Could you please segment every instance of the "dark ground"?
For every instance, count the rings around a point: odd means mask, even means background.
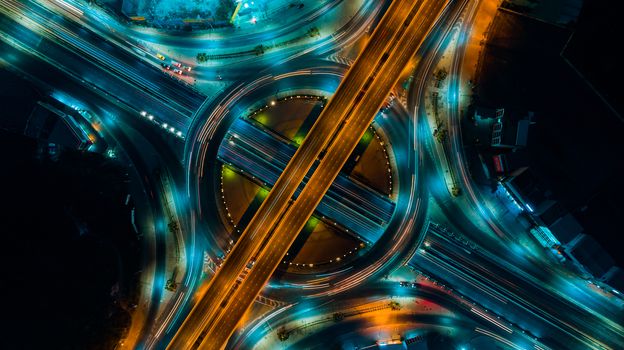
[[[26,123],[27,118],[35,106],[37,101],[42,98],[42,94],[25,81],[21,80],[6,70],[0,69],[0,97],[0,106],[4,106],[0,110],[0,129],[9,131],[20,134],[23,133]]]
[[[624,90],[621,85],[624,80],[624,73],[620,67],[624,59],[624,51],[621,47],[622,43],[621,36],[622,32],[621,21],[621,12],[616,10],[612,1],[600,0],[585,1],[585,3],[576,31],[562,53],[580,73],[606,100],[616,111],[620,119],[624,120]]]
[[[581,221],[587,233],[595,237],[618,262],[619,266],[624,266],[624,259],[620,252],[623,243],[621,221],[624,216],[624,188],[620,182],[624,177],[624,123],[605,104],[588,84],[560,55],[573,31],[569,29],[557,27],[506,12],[500,11],[492,26],[479,78],[477,101],[484,105],[522,111],[535,110],[537,123],[530,128],[528,149],[531,169],[552,189],[554,199],[558,200]],[[609,51],[592,51],[591,47],[576,47],[575,60],[585,60],[589,62],[607,62],[613,59]],[[581,16],[580,22],[586,27],[605,20],[601,17],[595,17],[593,11],[588,18]],[[602,41],[618,43],[618,32],[604,32]],[[606,73],[611,71],[605,65]]]
[[[8,295],[4,300],[11,316],[8,327],[13,337],[3,340],[3,348],[43,349],[110,349],[129,323],[136,281],[138,242],[129,224],[129,208],[124,206],[126,177],[122,169],[99,155],[70,151],[62,153],[57,162],[46,159],[39,160],[34,157],[38,152],[36,141],[0,131],[0,157],[4,169],[1,176],[4,189],[2,215],[5,276],[2,283]]]
[[[0,101],[4,107],[0,121],[0,165],[2,242],[3,335],[2,349],[111,349],[129,324],[130,314],[137,297],[140,244],[130,224],[130,206],[125,205],[127,181],[126,171],[122,166],[98,154],[59,149],[57,161],[49,159],[47,145],[6,130],[20,132],[23,128],[22,124],[39,93],[0,69],[4,84],[0,91]]]

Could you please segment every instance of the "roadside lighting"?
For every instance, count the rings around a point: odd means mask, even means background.
[[[154,116],[153,115],[149,115],[148,118],[149,120],[153,120],[154,118]]]
[[[140,115],[144,117],[147,115],[147,112],[143,111],[142,112],[141,110]]]

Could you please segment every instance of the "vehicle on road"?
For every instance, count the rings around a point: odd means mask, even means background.
[[[189,72],[193,69],[189,66],[183,66],[183,69]]]
[[[247,269],[251,269],[255,263],[256,262],[256,258],[254,257],[247,263],[246,267]]]
[[[165,60],[165,56],[161,55],[163,54],[158,53],[157,52],[156,57],[161,60]]]
[[[174,66],[181,68],[182,66],[183,65],[179,62],[172,60],[171,59],[171,64]]]
[[[163,63],[161,63],[161,66],[166,70],[170,70],[171,68],[171,66],[167,64]]]
[[[174,68],[173,71],[175,73],[181,75],[183,74],[183,71],[177,68]]]

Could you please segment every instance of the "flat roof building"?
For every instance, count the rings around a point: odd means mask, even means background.
[[[604,276],[614,265],[614,260],[594,238],[586,234],[581,234],[568,244],[566,251],[567,255],[574,261],[576,265],[594,278],[599,278]]]

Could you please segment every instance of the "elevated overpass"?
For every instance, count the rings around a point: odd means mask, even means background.
[[[430,30],[448,1],[425,1],[396,1],[392,3],[363,51],[353,65],[302,144],[297,151],[232,250],[229,257],[208,285],[207,290],[197,303],[169,345],[169,349],[186,349],[195,348],[218,349],[224,346],[241,318],[269,278],[294,240],[297,234],[315,209],[364,133],[402,72]],[[297,199],[293,199],[297,188],[318,158],[322,160]],[[251,270],[243,280],[237,278],[247,269]]]
[[[395,204],[389,197],[361,183],[355,181],[346,174],[341,172],[335,180],[316,209],[319,217],[323,216],[337,223],[351,234],[370,245],[375,244],[380,238],[393,215]],[[244,174],[255,177],[255,181],[273,186],[296,151],[296,147],[279,139],[247,120],[238,119],[232,125],[220,147],[218,157],[221,161],[241,170]],[[306,176],[296,192],[296,197],[310,178]],[[318,165],[317,161],[312,168],[312,173]]]
[[[373,80],[364,86],[354,99],[357,103],[343,127],[328,148],[320,164],[299,196],[284,214],[258,256],[250,274],[228,299],[227,310],[213,323],[217,326],[208,331],[200,346],[206,349],[219,348],[223,346],[234,331],[239,321],[268,280],[281,261],[285,253],[314,210],[366,130],[392,88],[396,83],[401,73],[427,35],[445,6],[447,2],[433,0],[424,2],[415,15],[408,15],[404,22],[405,34],[395,37],[391,47],[384,55],[387,59],[377,70]]]

